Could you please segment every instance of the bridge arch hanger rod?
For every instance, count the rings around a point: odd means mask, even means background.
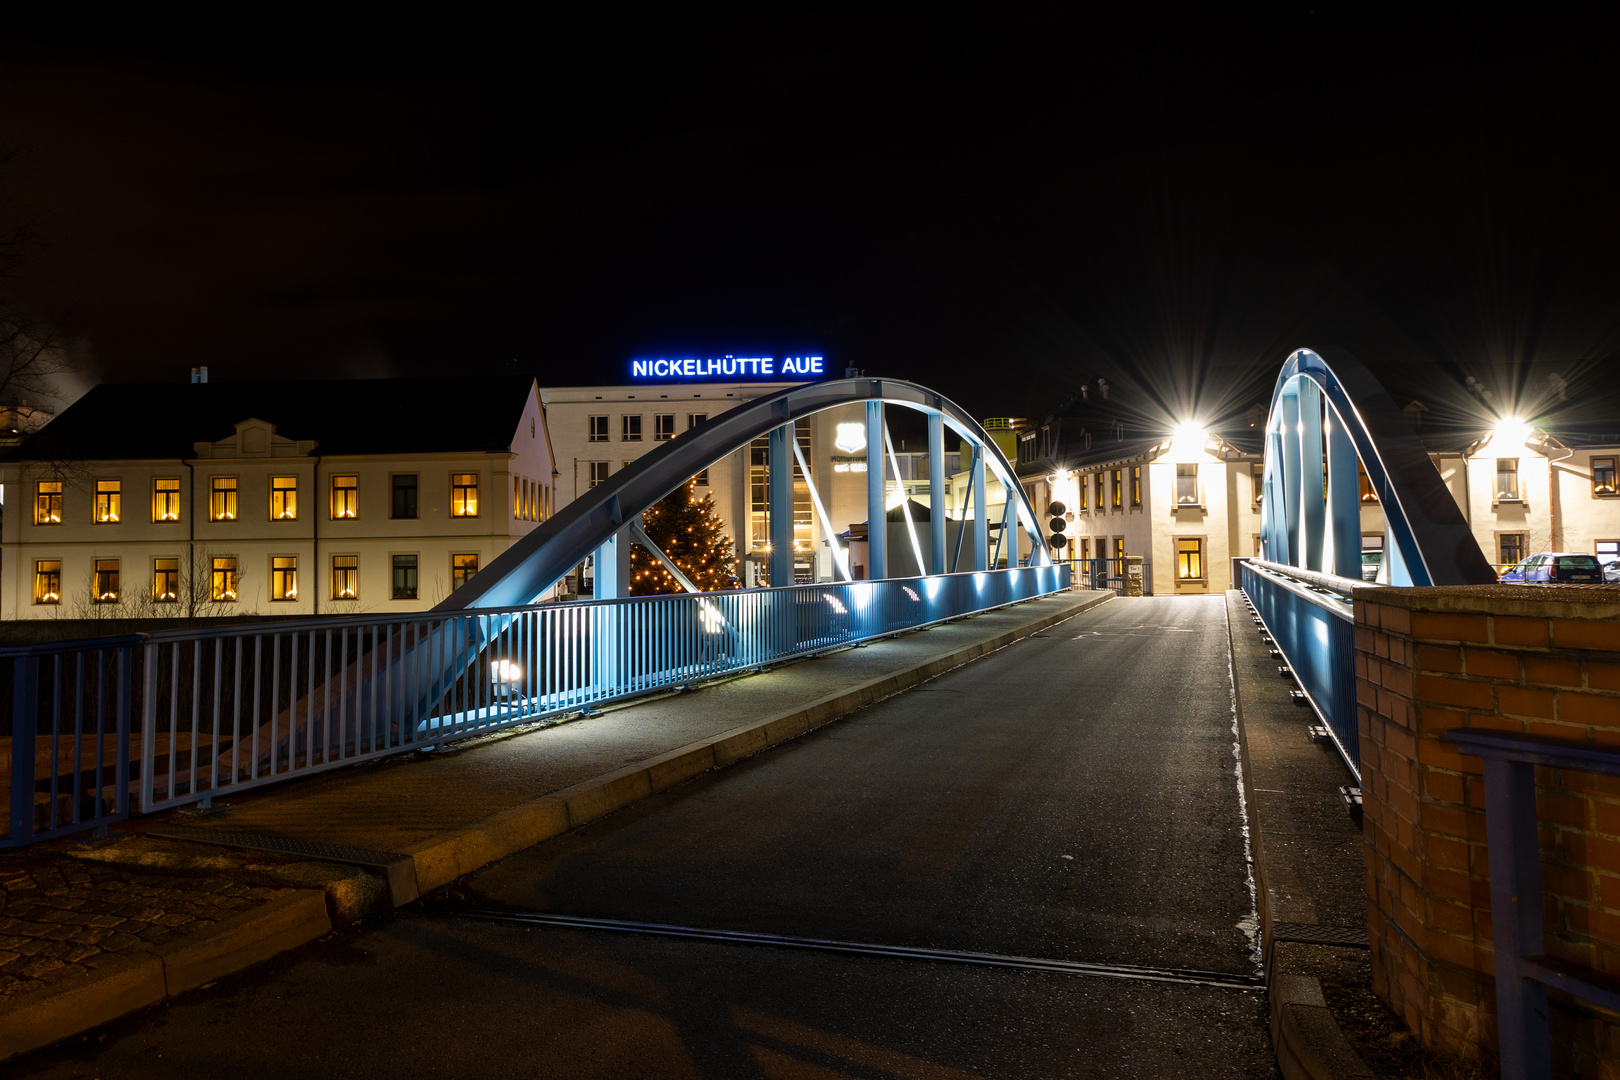
[[[1496,580],[1462,513],[1424,447],[1384,387],[1360,361],[1345,351],[1300,349],[1290,355],[1278,375],[1266,424],[1262,511],[1262,550],[1267,561],[1360,580],[1361,516],[1362,505],[1359,472],[1364,470],[1385,520],[1384,553],[1378,582],[1402,586],[1490,583]]]
[[[908,408],[929,415],[931,487],[943,493],[940,432],[947,427],[975,448],[974,504],[982,506],[983,479],[980,468],[994,475],[1017,505],[1017,518],[1028,533],[1032,564],[1051,565],[1040,521],[1001,450],[971,415],[940,393],[900,379],[855,378],[790,387],[716,415],[643,456],[584,493],[510,547],[433,610],[447,612],[511,608],[535,603],[569,571],[599,550],[623,562],[633,520],[707,466],[802,418],[844,405],[868,403],[868,462],[884,462],[884,424],[873,424],[873,405],[880,420],[883,405]],[[879,513],[871,526],[881,546],[887,513]],[[932,541],[936,556],[943,550],[943,513]],[[615,570],[598,559],[598,581]],[[777,451],[786,467],[787,445]],[[782,443],[796,444],[796,438],[781,438]]]

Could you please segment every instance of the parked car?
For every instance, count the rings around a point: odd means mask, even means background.
[[[1383,551],[1379,549],[1363,549],[1361,553],[1361,576],[1364,581],[1376,581],[1381,567]]]
[[[1604,579],[1606,583],[1620,583],[1620,559],[1611,559],[1603,564]]]
[[[1527,558],[1502,573],[1499,580],[1504,583],[1543,584],[1571,584],[1604,583],[1605,572],[1594,555],[1575,553],[1544,553]]]

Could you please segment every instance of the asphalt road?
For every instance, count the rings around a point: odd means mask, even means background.
[[[354,930],[11,1066],[18,1077],[301,1076],[818,1077],[1275,1077],[1262,995],[1249,990],[518,925],[469,918],[467,909],[529,910],[667,924],[1120,965],[1152,965],[1253,976],[1252,907],[1237,791],[1224,607],[1216,598],[1116,600],[814,734],[519,854],[476,875],[450,899]]]

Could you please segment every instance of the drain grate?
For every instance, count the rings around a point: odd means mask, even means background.
[[[413,859],[409,856],[346,845],[267,834],[210,828],[177,828],[147,831],[149,836],[297,856],[303,858],[364,867],[382,871],[388,882],[394,907],[400,906],[419,897]]]
[[[1274,922],[1271,927],[1271,941],[1359,948],[1369,948],[1368,934],[1366,928]]]

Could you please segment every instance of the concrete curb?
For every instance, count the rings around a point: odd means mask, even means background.
[[[1256,900],[1261,924],[1262,966],[1267,990],[1271,1035],[1279,1069],[1285,1080],[1377,1080],[1375,1075],[1343,1035],[1326,1004],[1320,980],[1315,977],[1282,973],[1276,970],[1272,934],[1272,923],[1257,808],[1252,784],[1254,774],[1245,733],[1241,692],[1236,666],[1236,646],[1228,607],[1226,613],[1233,697],[1256,888]]]
[[[14,999],[0,1006],[0,1062],[54,1043],[244,968],[326,934],[331,928],[322,891],[299,890],[153,950],[115,960],[84,975],[68,979]]]
[[[893,673],[822,698],[800,708],[760,722],[735,728],[514,807],[451,833],[414,844],[400,852],[414,859],[419,889],[424,895],[492,862],[635,803],[700,774],[745,759],[1077,615],[1113,598],[1106,594],[905,671]]]

